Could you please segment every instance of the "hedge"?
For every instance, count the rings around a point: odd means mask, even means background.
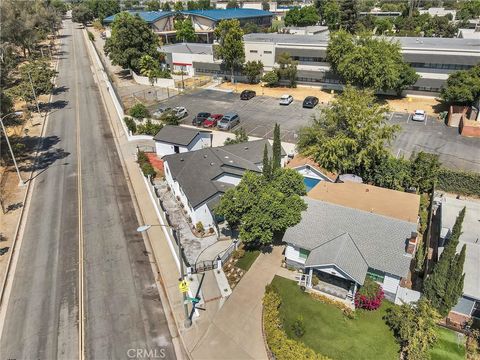
[[[454,193],[461,195],[471,195],[480,196],[480,174],[478,173],[447,169],[442,167],[439,172],[438,177],[437,184],[437,188],[444,191]]]
[[[281,300],[280,295],[272,289],[267,288],[263,300],[263,321],[266,340],[271,352],[274,354],[276,360],[295,360],[304,359],[329,360],[329,358],[319,354],[301,342],[288,338],[282,327],[279,311]]]

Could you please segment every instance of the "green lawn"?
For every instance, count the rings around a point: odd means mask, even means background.
[[[433,348],[430,353],[432,360],[465,360],[465,342],[464,338],[458,338],[457,333],[448,329],[442,328],[438,328],[438,341]]]
[[[385,301],[380,309],[376,311],[357,311],[357,318],[352,320],[344,317],[341,310],[331,305],[325,304],[311,298],[307,293],[303,293],[294,281],[276,276],[272,282],[278,290],[282,299],[280,313],[284,327],[289,337],[294,337],[290,327],[299,315],[303,316],[306,331],[301,340],[312,349],[335,360],[366,359],[364,360],[379,359],[385,360],[392,359],[398,360],[400,347],[389,328],[382,319],[387,309],[394,305]]]
[[[249,269],[260,253],[260,251],[258,250],[246,250],[244,256],[237,261],[236,266],[237,267],[242,269],[246,271],[250,270]]]

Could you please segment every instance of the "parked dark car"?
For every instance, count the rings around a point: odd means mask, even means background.
[[[211,114],[206,112],[200,112],[202,113],[198,113],[196,117],[192,120],[192,125],[197,126],[203,126],[204,121],[211,116]]]
[[[256,96],[256,92],[252,90],[243,90],[240,96],[241,101],[242,100],[249,100],[254,97]]]
[[[203,122],[203,126],[206,128],[213,128],[217,126],[218,121],[222,120],[223,114],[213,114]]]
[[[318,104],[319,100],[317,97],[311,96],[309,96],[305,98],[303,102],[303,107],[306,108],[313,108]]]

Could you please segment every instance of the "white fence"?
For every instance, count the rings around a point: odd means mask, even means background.
[[[159,78],[153,83],[153,87],[154,86],[165,88],[174,88],[175,86],[175,80],[173,79]],[[139,84],[146,85],[152,85],[152,84],[149,80],[149,78],[144,76],[138,75],[132,70],[130,70],[130,71],[135,82]]]
[[[421,293],[417,291],[405,288],[399,286],[397,292],[395,299],[395,304],[400,305],[405,303],[409,304],[415,302],[416,302],[420,299],[421,295]]]

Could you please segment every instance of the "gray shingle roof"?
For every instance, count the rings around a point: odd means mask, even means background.
[[[152,138],[156,141],[187,146],[190,144],[199,133],[211,133],[211,131],[203,130],[171,125],[166,125]]]
[[[171,172],[172,178],[178,182],[188,199],[192,207],[195,208],[207,201],[212,204],[219,200],[214,198],[224,193],[231,185],[216,180],[223,175],[229,174],[235,176],[241,177],[245,171],[261,172],[256,164],[262,163],[264,146],[267,144],[267,148],[271,156],[272,148],[267,139],[260,140],[220,147],[212,147],[190,152],[168,155],[164,156],[162,160],[166,161]]]
[[[368,269],[368,264],[352,238],[348,233],[344,233],[312,250],[307,259],[305,265],[308,266],[313,266],[329,264],[333,264],[339,267],[358,283],[362,286]]]
[[[306,197],[305,200],[309,208],[303,213],[301,222],[295,226],[287,229],[283,239],[286,242],[311,251],[311,256],[320,257],[317,253],[322,251],[323,246],[342,235],[347,234],[360,253],[361,257],[356,253],[351,244],[347,244],[345,239],[339,239],[324,248],[325,253],[321,255],[321,259],[327,264],[336,264],[341,267],[346,267],[356,274],[351,276],[359,276],[359,271],[364,268],[359,259],[363,258],[369,267],[402,277],[407,276],[412,258],[405,252],[408,239],[417,229],[417,224],[374,214],[368,212],[311,199]],[[343,248],[338,253],[329,248],[335,244]],[[313,262],[316,258],[308,261]]]

